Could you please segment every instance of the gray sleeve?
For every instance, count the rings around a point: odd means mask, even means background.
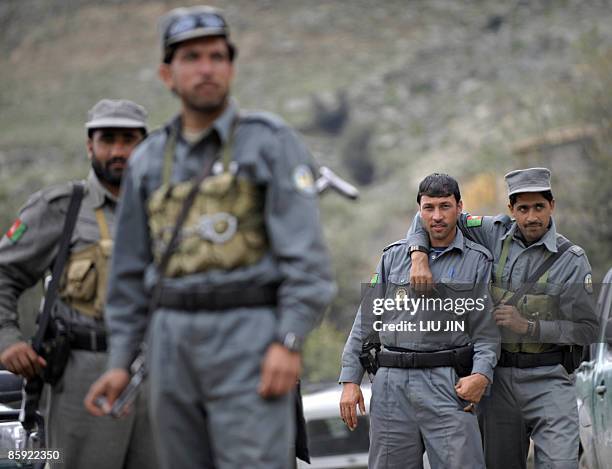
[[[470,313],[470,332],[474,347],[474,353],[472,373],[479,373],[485,375],[491,383],[493,380],[493,371],[500,354],[500,335],[499,330],[494,320],[492,311],[493,305],[490,293],[490,283],[492,264],[491,260],[485,259],[479,268],[476,280],[475,298],[485,298],[485,307],[480,311],[475,310]]]
[[[265,220],[271,249],[281,271],[282,279],[278,292],[278,310],[280,319],[277,333],[281,338],[290,332],[301,338],[305,337],[316,324],[333,298],[336,290],[332,275],[330,258],[323,237],[319,216],[318,198],[315,187],[308,185],[308,177],[300,179],[297,175],[306,176],[315,172],[312,157],[302,142],[291,129],[284,127],[274,133],[275,138],[272,144],[272,177],[268,184],[266,195]]]
[[[493,216],[472,217],[469,213],[461,213],[459,217],[457,226],[462,232],[465,237],[475,242],[484,246],[493,253],[498,240],[506,229],[502,221],[506,219],[504,215]],[[415,245],[428,248],[430,247],[428,235],[422,225],[419,212],[417,212],[407,233],[408,245],[411,246]]]
[[[18,218],[25,229],[17,241],[11,241],[5,234],[0,241],[0,352],[19,341],[24,340],[19,328],[17,304],[19,298],[24,291],[36,284],[50,267],[57,253],[58,245],[62,230],[65,212],[60,211],[59,203],[52,204],[47,201],[42,193],[36,193],[21,210]]]
[[[365,371],[359,360],[359,356],[361,352],[363,343],[372,330],[370,324],[373,321],[363,322],[362,311],[366,302],[371,300],[380,291],[378,287],[374,288],[370,284],[362,297],[360,305],[357,311],[355,319],[348,338],[343,350],[341,362],[341,371],[339,379],[339,383],[348,382],[359,384],[361,383]],[[378,265],[372,281],[376,280],[377,283],[384,288],[385,274],[383,271],[383,258],[381,258]],[[370,311],[370,307],[365,307],[365,311]]]
[[[590,345],[597,340],[598,326],[599,322],[595,310],[595,301],[591,286],[586,281],[591,278],[591,268],[584,251],[580,256],[567,252],[562,256],[568,256],[570,261],[565,263],[565,269],[566,275],[561,274],[562,278],[567,278],[562,287],[559,299],[559,304],[561,316],[561,320],[547,321],[541,320],[539,324],[540,328],[539,341],[545,343]]]
[[[149,297],[144,284],[145,270],[152,261],[150,246],[148,223],[144,197],[141,187],[142,180],[131,164],[123,177],[122,187],[114,238],[115,240],[111,263],[105,312],[105,319],[110,338],[109,368],[128,368],[135,356],[142,340],[147,326]]]

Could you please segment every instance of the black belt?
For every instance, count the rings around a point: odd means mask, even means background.
[[[272,286],[265,286],[263,287],[250,287],[238,290],[221,290],[209,292],[190,292],[178,291],[168,288],[163,288],[160,297],[159,306],[165,308],[190,312],[199,311],[214,311],[232,309],[244,307],[275,306],[277,302],[277,288]]]
[[[445,367],[449,366],[456,367],[459,361],[462,361],[463,355],[467,355],[471,356],[473,352],[473,346],[460,347],[455,349],[432,352],[414,352],[392,353],[382,351],[377,354],[379,367],[400,368],[424,368]]]
[[[90,328],[71,325],[70,328],[70,343],[72,349],[83,350],[97,352],[97,351],[102,352],[107,350],[107,346],[106,333],[102,331],[96,330]]]
[[[497,366],[504,367],[527,368],[531,368],[543,366],[549,366],[563,364],[563,352],[561,351],[546,352],[540,353],[532,353],[510,352],[502,350]]]

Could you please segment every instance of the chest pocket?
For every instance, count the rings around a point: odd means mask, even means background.
[[[108,264],[112,251],[113,244],[102,208],[97,208],[96,217],[100,231],[100,241],[76,252],[71,253],[59,284],[59,295],[63,301],[82,314],[96,318],[103,318],[106,295]]]
[[[268,245],[263,214],[265,199],[264,189],[245,179],[237,177],[236,171],[231,171],[231,150],[234,131],[223,151],[223,173],[208,177],[202,182],[182,229],[175,249],[169,261],[165,274],[171,278],[216,269],[228,270],[257,263],[265,253]],[[159,264],[172,236],[177,218],[193,185],[192,181],[170,184],[176,141],[175,131],[171,131],[165,150],[163,182],[161,187],[152,194],[148,203],[149,224],[155,261]]]

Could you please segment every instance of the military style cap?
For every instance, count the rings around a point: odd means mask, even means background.
[[[119,100],[103,99],[94,105],[92,109],[88,112],[88,118],[85,127],[86,129],[107,128],[142,128],[146,129],[146,124],[147,112],[145,108],[129,100]]]
[[[533,192],[539,192],[551,190],[550,178],[551,174],[550,170],[546,168],[530,168],[526,169],[512,171],[505,175],[505,179],[508,187],[508,196],[518,193]]]
[[[221,10],[208,6],[195,6],[191,7],[184,7],[173,9],[161,17],[159,23],[159,28],[162,50],[165,58],[168,54],[168,48],[181,42],[196,38],[208,36],[222,36],[228,38],[230,34],[228,26],[222,14]]]

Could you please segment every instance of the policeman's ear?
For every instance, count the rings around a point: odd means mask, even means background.
[[[93,135],[88,137],[86,142],[87,152],[89,160],[92,160],[93,158],[94,151],[93,150]]]
[[[554,198],[550,201],[551,209],[551,213],[554,212],[555,204],[555,200]]]
[[[457,203],[457,212],[458,216],[462,213],[463,209],[463,204],[462,200],[459,200]]]
[[[164,63],[160,63],[158,70],[158,74],[160,78],[164,84],[169,90],[174,91],[174,83],[171,70],[170,68],[170,64]]]

